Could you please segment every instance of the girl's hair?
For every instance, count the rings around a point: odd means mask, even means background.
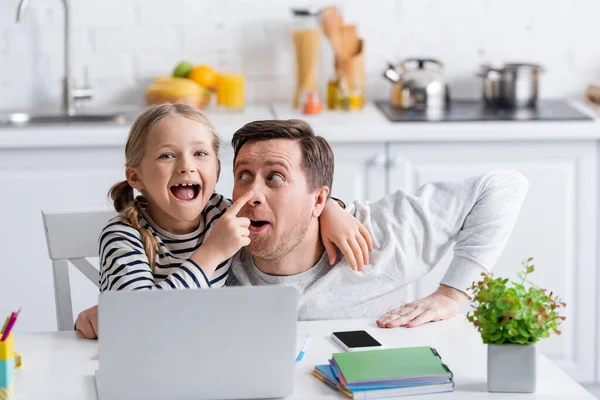
[[[179,115],[199,122],[211,133],[213,148],[217,157],[220,145],[220,141],[213,126],[199,110],[190,106],[182,104],[159,104],[147,108],[135,121],[131,128],[125,148],[126,167],[138,167],[141,163],[145,150],[146,140],[151,129],[160,121],[169,115]],[[120,214],[121,220],[139,231],[141,235],[145,252],[148,259],[152,273],[154,270],[156,253],[158,245],[155,237],[141,223],[141,211],[147,204],[147,199],[142,195],[134,196],[134,191],[126,179],[112,186],[109,191],[108,195],[112,199],[115,210]]]

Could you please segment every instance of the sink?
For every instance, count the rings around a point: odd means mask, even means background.
[[[127,122],[127,118],[122,114],[78,114],[74,115],[62,114],[39,114],[17,113],[12,113],[6,117],[0,116],[0,125],[17,126],[45,125],[50,124],[81,124],[98,123],[119,124],[123,124]]]

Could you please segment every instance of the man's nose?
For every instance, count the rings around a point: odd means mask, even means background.
[[[252,190],[254,193],[253,197],[252,197],[248,203],[249,204],[253,205],[257,205],[264,204],[265,202],[264,190],[260,186],[255,184],[256,185],[252,185],[252,187],[248,190]]]

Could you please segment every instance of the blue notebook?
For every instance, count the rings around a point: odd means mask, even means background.
[[[316,365],[312,374],[332,388],[340,391],[349,397],[355,399],[372,399],[416,395],[444,393],[453,391],[453,382],[449,379],[444,382],[431,383],[431,380],[415,380],[401,384],[390,382],[382,382],[363,384],[360,388],[350,387],[345,387],[337,378],[330,365]]]

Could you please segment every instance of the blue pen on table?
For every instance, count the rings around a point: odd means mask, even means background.
[[[21,307],[16,313],[14,312],[12,313],[8,322],[5,329],[4,328],[2,336],[0,339],[0,341],[5,341],[13,328],[15,324],[19,314],[21,310]]]

